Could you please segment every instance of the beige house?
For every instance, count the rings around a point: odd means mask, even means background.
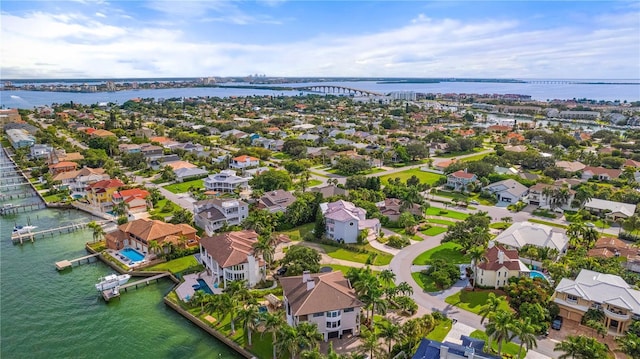
[[[575,280],[563,278],[557,286],[552,299],[560,308],[559,315],[568,321],[579,323],[586,312],[590,309],[600,310],[604,315],[604,324],[611,335],[622,335],[627,329],[633,320],[640,320],[640,291],[634,289],[619,276],[608,274],[604,274],[588,270],[582,269]]]
[[[518,251],[514,249],[507,249],[499,245],[493,245],[493,242],[490,242],[490,248],[487,249],[484,255],[484,260],[477,265],[477,270],[475,274],[476,285],[483,287],[492,287],[496,289],[501,288],[508,284],[508,279],[514,277],[518,277],[522,275],[529,275],[529,270],[524,263],[520,262]]]
[[[348,281],[340,271],[316,274],[311,274],[306,270],[302,276],[284,277],[280,278],[280,283],[283,287],[285,312],[288,324],[295,327],[301,322],[309,322],[317,324],[318,330],[323,336],[325,341],[331,338],[340,338],[344,335],[358,335],[360,330],[360,314],[363,303],[356,297],[355,292]]]

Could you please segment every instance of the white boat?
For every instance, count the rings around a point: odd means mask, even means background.
[[[131,277],[131,275],[127,274],[118,275],[114,274],[111,274],[101,278],[99,283],[95,284],[96,289],[100,292],[109,289],[126,284]]]
[[[19,225],[15,225],[13,229],[12,234],[22,234],[29,233],[34,229],[38,227],[36,226],[29,225],[23,226]]]

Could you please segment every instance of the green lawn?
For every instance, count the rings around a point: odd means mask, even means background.
[[[339,247],[324,244],[320,244],[326,253],[332,258],[350,261],[360,263],[366,263],[368,258],[370,254],[366,253],[362,253],[350,251]],[[378,254],[371,264],[372,265],[388,265],[393,257],[391,254],[385,252],[379,251],[367,244],[362,247],[372,253]]]
[[[555,227],[563,228],[567,228],[568,226],[552,222],[542,220],[534,219],[530,219],[527,221],[534,223],[542,224]]]
[[[446,228],[437,226],[434,226],[426,230],[421,231],[422,234],[429,236],[435,236],[445,232],[449,229]]]
[[[571,214],[565,213],[565,219],[569,222],[573,222],[571,223],[578,222],[586,223],[588,222],[592,223],[595,227],[600,229],[605,228],[610,228],[610,225],[606,222],[602,221],[601,219],[589,221],[590,220],[584,220],[581,215],[575,214]]]
[[[379,168],[370,168],[370,169],[356,173],[359,175],[366,175],[383,172],[386,170]],[[350,176],[343,173],[336,169],[327,169],[326,172],[343,176]]]
[[[479,154],[472,156],[466,157],[459,160],[465,162],[473,161],[477,161],[482,159],[490,153],[482,153],[484,154]]]
[[[291,158],[290,155],[287,154],[282,152],[278,152],[278,153],[272,155],[273,158],[281,160],[286,160]]]
[[[427,219],[425,220],[427,223],[431,223],[445,225],[452,225],[456,222],[440,219]]]
[[[511,223],[501,222],[490,223],[489,227],[495,229],[501,229],[503,230],[509,228],[511,225]]]
[[[426,292],[436,292],[441,290],[435,285],[435,283],[430,275],[429,276],[425,275],[420,272],[414,272],[410,274],[412,275],[412,277],[421,288]]]
[[[158,202],[154,208],[154,209],[150,211],[151,216],[152,215],[156,215],[164,217],[167,217],[172,215],[174,210],[179,208],[179,206],[177,205],[165,198],[159,201]],[[171,203],[173,205],[171,211],[164,211],[164,209],[167,203]]]
[[[519,349],[519,345],[512,342],[504,343],[503,342],[501,355],[503,356],[506,354],[512,355],[516,359],[518,354]],[[470,335],[470,337],[485,340],[485,346],[489,344],[488,338],[485,332],[480,330],[474,330]],[[491,341],[491,347],[497,354],[498,343],[494,341]],[[524,358],[527,352],[526,347],[523,346],[522,351],[522,357]]]
[[[451,210],[434,207],[429,207],[426,212],[426,215],[434,216],[438,216],[456,219],[462,220],[466,219],[469,215],[464,213]]]
[[[43,196],[44,200],[48,203],[63,202],[69,198],[66,194],[55,194],[51,195]]]
[[[420,236],[413,234],[415,235],[410,235],[406,234],[406,232],[404,228],[385,228],[399,235],[407,237],[412,240],[417,241],[422,241],[422,239]]]
[[[446,242],[437,247],[431,249],[419,255],[413,262],[414,265],[424,265],[431,264],[432,261],[438,259],[442,259],[449,263],[460,264],[466,263],[470,263],[470,259],[468,256],[461,254],[461,248],[458,244],[451,242]]]
[[[325,178],[330,178],[327,175],[312,171],[310,171],[310,173],[316,176],[322,177]]]
[[[145,271],[169,271],[175,274],[183,271],[191,267],[197,266],[199,264],[196,259],[194,255],[190,255],[185,257],[179,258],[166,262],[157,264],[151,267],[144,268]]]
[[[277,234],[283,234],[288,235],[291,240],[296,241],[302,240],[306,234],[311,233],[314,228],[315,224],[316,223],[310,223],[299,226],[287,231],[277,232]]]
[[[434,340],[439,342],[443,342],[448,333],[451,329],[452,325],[452,321],[449,319],[443,319],[426,337],[427,339]]]
[[[204,188],[203,179],[196,179],[196,180],[168,185],[164,187],[167,190],[173,193],[182,193],[189,192],[189,189],[193,187],[195,189],[200,189]]]
[[[345,276],[351,268],[356,268],[337,264],[323,264],[320,266],[326,266],[330,267],[335,271],[341,271]],[[373,271],[371,272],[375,275],[379,274],[379,272],[377,271]]]
[[[380,177],[382,182],[386,182],[390,179],[400,178],[404,183],[408,179],[415,175],[420,181],[422,183],[433,185],[438,182],[438,180],[444,176],[435,173],[422,171],[419,169],[412,169],[396,173],[390,174]]]
[[[480,312],[482,307],[486,302],[489,295],[493,291],[477,289],[473,291],[462,290],[446,298],[445,302],[476,314]],[[498,309],[509,311],[511,310],[505,298]],[[497,296],[503,296],[503,294],[496,292]]]
[[[310,179],[307,184],[307,188],[319,185],[323,183],[322,181],[315,179]]]

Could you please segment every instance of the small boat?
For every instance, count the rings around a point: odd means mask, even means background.
[[[12,234],[22,234],[29,233],[34,229],[38,227],[36,226],[28,225],[24,226],[20,225],[15,225],[13,229]]]
[[[101,278],[99,283],[95,284],[96,289],[100,292],[105,290],[110,289],[126,284],[131,277],[131,275],[127,274],[118,275],[114,274],[111,274]]]

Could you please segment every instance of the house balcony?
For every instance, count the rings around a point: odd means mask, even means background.
[[[620,321],[627,321],[631,319],[631,318],[630,314],[624,314],[617,311],[613,311],[609,309],[605,308],[604,307],[603,311],[605,315],[606,316],[612,319]]]

